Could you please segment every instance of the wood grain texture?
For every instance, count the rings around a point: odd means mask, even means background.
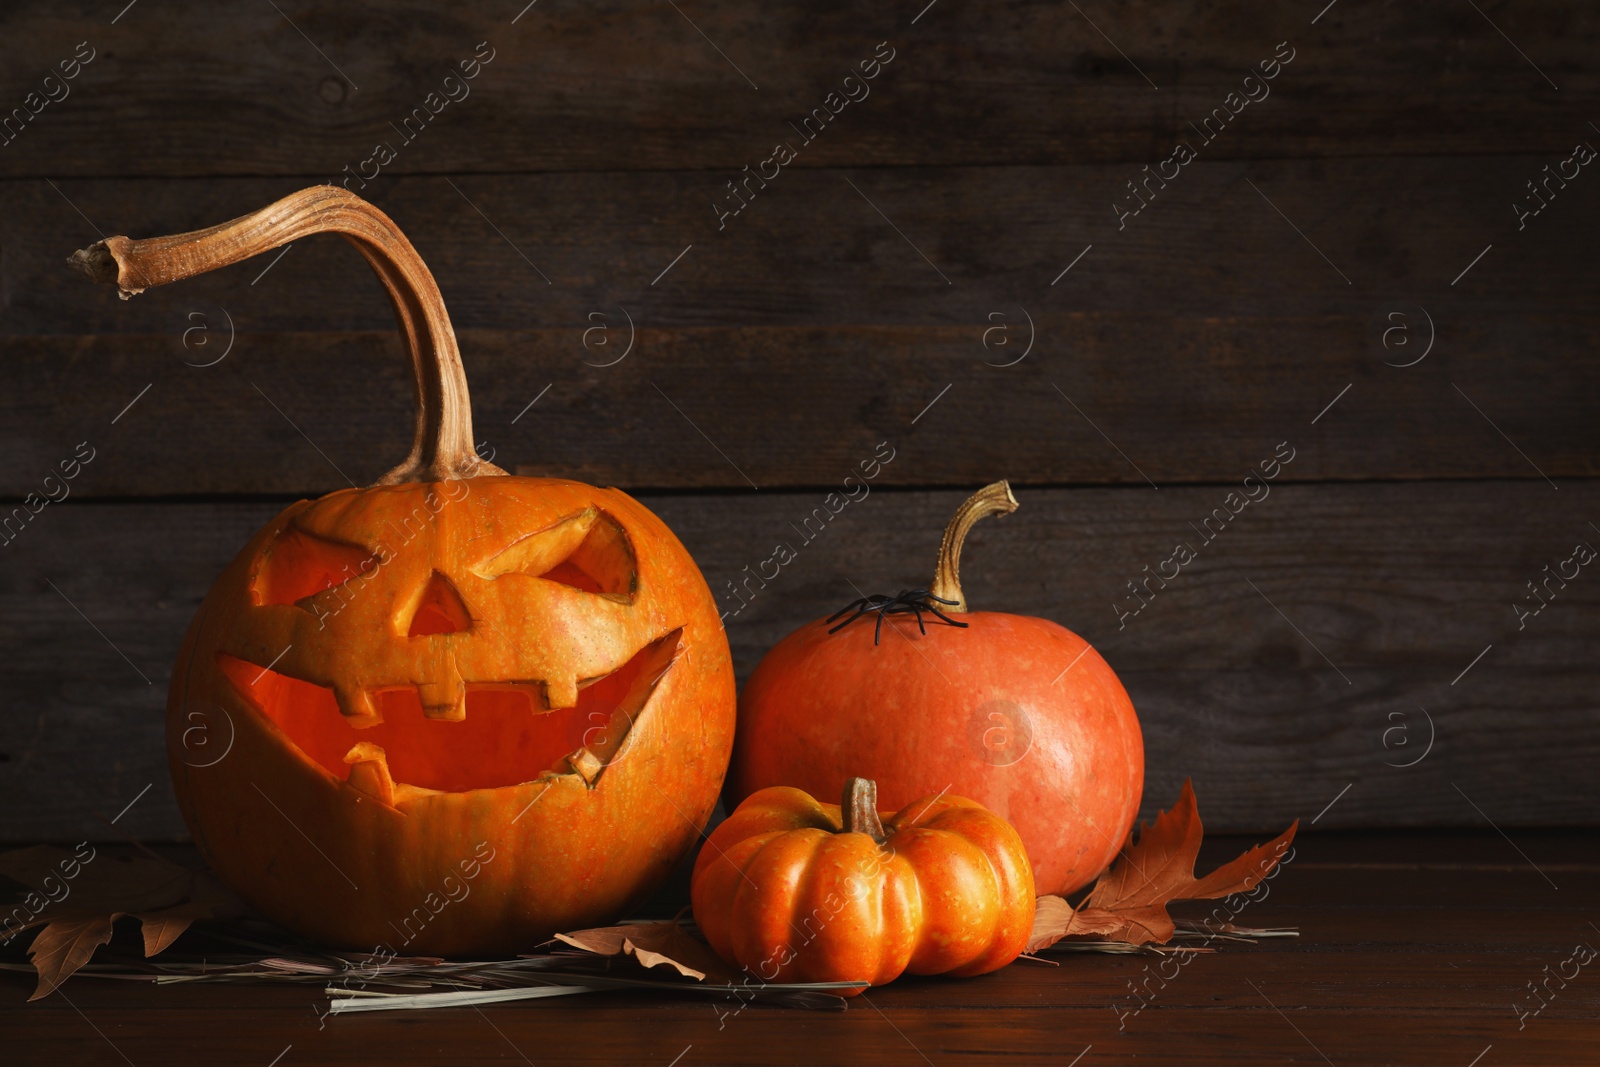
[[[150,786],[118,826],[152,839],[182,837],[162,760],[160,706],[179,635],[215,573],[287,497],[375,479],[405,454],[411,387],[382,288],[342,241],[319,239],[124,303],[69,274],[65,255],[105,235],[147,236],[213,225],[360,166],[385,141],[397,152],[359,191],[396,219],[434,272],[461,338],[482,450],[506,467],[640,489],[682,536],[724,603],[741,678],[783,633],[857,595],[924,584],[948,509],[972,487],[1006,475],[1021,486],[1023,512],[978,534],[967,563],[974,601],[1053,617],[1085,633],[1123,674],[1147,727],[1150,811],[1193,773],[1213,827],[1502,826],[1600,824],[1595,666],[1600,620],[1587,569],[1521,630],[1512,604],[1581,538],[1597,537],[1597,182],[1589,166],[1520,223],[1513,204],[1595,130],[1600,12],[1561,1],[1261,6],[1184,0],[1146,11],[1125,3],[754,7],[715,0],[503,5],[136,4],[25,0],[0,10],[0,634],[9,703],[0,717],[0,839],[82,838]],[[1272,488],[1120,629],[1129,589],[1283,441],[1297,451]],[[872,485],[739,613],[732,590],[883,441],[896,452]],[[792,128],[882,42],[895,58],[811,141]],[[1295,57],[1213,140],[1194,129],[1282,41]],[[412,137],[397,128],[463,59],[493,53],[469,87]],[[735,215],[728,185],[783,140],[798,154]],[[66,98],[40,105],[47,72],[90,48]],[[64,488],[55,476],[87,447],[95,457],[34,520],[14,513]],[[1077,1053],[1020,1013],[1025,1050]],[[1468,1063],[1477,1050],[1433,1047],[1390,1060]],[[1183,140],[1199,158],[1132,191]],[[944,1023],[908,1023],[948,1058]],[[955,1046],[982,1053],[984,1034],[962,1022]],[[1224,1031],[1200,1003],[1193,1025]]]
[[[50,3],[8,4],[0,31],[1,102],[15,107],[85,38],[97,52],[63,101],[48,105],[0,155],[0,171],[9,175],[335,174],[368,156],[377,141],[399,144],[398,172],[719,168],[751,167],[884,42],[896,51],[863,101],[847,105],[798,162],[800,166],[1018,163],[1112,160],[1154,162],[1190,122],[1201,120],[1284,42],[1293,59],[1215,146],[1226,157],[1442,154],[1569,149],[1600,83],[1590,60],[1600,38],[1594,11],[1553,0],[1494,6],[1492,23],[1469,5],[1338,5],[1314,22],[1322,5],[1298,4],[1276,10],[1190,0],[1164,5],[1158,15],[1117,3],[1065,6],[1013,0],[979,9],[911,4],[872,9],[836,2],[760,12],[725,0],[671,6],[623,0],[572,8],[405,3],[340,9],[299,2],[221,8],[195,0],[130,13],[116,20],[85,0]],[[495,58],[408,145],[395,127],[487,40]],[[1532,55],[1525,60],[1496,28]]]
[[[1415,835],[1323,838],[1314,832],[1297,839],[1294,860],[1274,877],[1269,896],[1240,914],[1243,922],[1300,928],[1300,938],[1222,947],[1179,968],[1152,957],[1056,956],[1057,967],[1023,961],[977,980],[901,979],[834,1013],[607,993],[466,1010],[331,1018],[320,1027],[321,989],[260,984],[156,986],[75,978],[66,994],[23,1006],[30,982],[15,975],[0,980],[0,1019],[17,1054],[67,1065],[115,1062],[119,1053],[133,1063],[198,1062],[260,1066],[278,1055],[303,1064],[464,1062],[661,1063],[784,1063],[796,1060],[846,1064],[1080,1063],[1131,1062],[1198,1067],[1246,1062],[1417,1064],[1517,1063],[1540,1067],[1588,1062],[1600,992],[1587,968],[1558,988],[1543,1010],[1520,1021],[1512,1004],[1533,1005],[1528,987],[1571,956],[1575,945],[1600,942],[1580,901],[1600,890],[1600,865],[1576,837],[1527,839],[1528,860],[1500,870],[1463,873],[1460,867],[1511,850],[1493,833],[1443,839]],[[1421,860],[1403,881],[1326,860],[1392,852],[1397,848]],[[1530,863],[1549,869],[1564,861],[1559,892],[1540,882]],[[1236,855],[1246,841],[1208,841]]]
[[[1020,483],[1163,485],[1240,480],[1286,438],[1299,452],[1279,477],[1285,481],[1496,477],[1565,480],[1600,474],[1591,398],[1600,390],[1600,363],[1577,355],[1600,345],[1600,317],[1452,337],[1463,348],[1406,370],[1385,365],[1356,338],[1308,364],[1305,352],[1350,329],[1347,319],[1206,319],[1064,312],[1036,318],[1043,350],[1011,368],[986,364],[982,325],[639,329],[629,358],[607,368],[629,339],[619,317],[609,339],[583,330],[465,331],[459,336],[471,384],[477,443],[502,467],[636,488],[775,488],[835,484],[886,440],[900,453],[876,478],[883,485],[977,484],[1004,472]],[[182,334],[73,338],[31,337],[8,340],[5,376],[15,387],[0,396],[0,496],[21,499],[86,439],[98,452],[69,489],[78,498],[253,493],[318,493],[347,483],[371,484],[407,452],[413,398],[405,360],[393,332],[238,335],[226,360],[205,368],[229,343],[225,323],[213,308],[184,345]]]
[[[964,555],[963,580],[973,607],[1048,616],[1085,635],[1121,674],[1144,724],[1147,753],[1146,814],[1171,801],[1185,776],[1194,776],[1208,825],[1217,830],[1276,829],[1297,817],[1325,827],[1593,825],[1600,811],[1594,768],[1600,585],[1585,570],[1520,630],[1513,604],[1579,540],[1600,538],[1588,524],[1600,495],[1594,483],[1485,482],[1446,484],[1277,486],[1204,545],[1191,526],[1225,501],[1225,487],[1019,491],[1019,513],[978,526]],[[183,631],[210,582],[277,504],[73,504],[48,506],[8,547],[0,582],[0,634],[10,653],[0,673],[13,708],[0,722],[0,839],[81,838],[153,782],[153,788],[118,825],[151,840],[183,835],[167,785],[161,720],[167,674]],[[779,637],[867,592],[898,590],[928,581],[943,524],[962,492],[878,491],[847,507],[806,541],[795,525],[825,504],[823,493],[646,496],[696,557],[720,601],[741,679]],[[1177,541],[1193,544],[1199,555],[1136,616],[1126,583],[1170,557]],[[752,577],[781,541],[798,553],[764,588]]]
[[[1120,170],[1096,167],[911,170],[857,177],[938,265],[932,268],[832,170],[765,193],[719,237],[700,174],[545,175],[474,179],[470,204],[441,179],[401,179],[380,199],[433,265],[462,338],[484,439],[504,462],[647,488],[812,485],[858,450],[890,435],[919,435],[926,448],[886,476],[897,485],[985,481],[996,462],[1027,456],[1027,480],[1064,483],[1230,480],[1256,441],[1306,426],[1348,385],[1353,391],[1312,430],[1318,445],[1290,478],[1552,477],[1594,474],[1595,320],[1584,304],[1597,279],[1585,237],[1600,200],[1562,199],[1519,234],[1504,198],[1535,159],[1389,160],[1251,164],[1269,205],[1234,164],[1202,164],[1119,233],[1108,205]],[[395,431],[409,402],[386,303],[356,255],[336,241],[314,241],[124,303],[64,270],[61,250],[92,236],[69,203],[43,182],[6,183],[22,210],[0,222],[8,378],[2,434],[13,452],[47,468],[152,383],[140,439],[82,484],[86,496],[303,491],[326,485],[330,468],[262,397],[271,397],[354,481],[370,480],[395,460]],[[65,191],[98,225],[140,233],[202,225],[270,200],[286,182],[68,182]],[[193,440],[218,441],[215,463],[188,463]],[[30,492],[25,464],[0,493]],[[1452,282],[1493,237],[1496,245],[1455,287]],[[1050,284],[1087,244],[1095,246],[1057,285]],[[952,393],[915,426],[918,415],[948,384]],[[1271,206],[1298,217],[1314,249]],[[952,432],[959,419],[987,428],[982,436]]]
[[[591,327],[594,311],[622,323],[621,307],[643,328],[710,326],[995,325],[994,311],[1019,327],[1024,317],[1076,311],[1219,319],[1341,317],[1348,325],[1299,356],[1311,366],[1335,350],[1365,349],[1399,364],[1416,355],[1377,348],[1397,301],[1415,301],[1433,317],[1444,355],[1492,328],[1503,332],[1580,313],[1598,280],[1588,241],[1600,216],[1600,198],[1576,181],[1519,232],[1512,204],[1553,156],[1193,161],[1133,218],[1117,215],[1138,205],[1126,187],[1138,168],[1094,165],[813,170],[777,179],[720,228],[715,202],[728,196],[723,176],[701,171],[395,178],[364,192],[399,224],[436,275],[457,329]],[[306,184],[302,178],[157,181],[109,179],[0,182],[9,210],[0,221],[6,268],[0,330],[7,334],[182,333],[188,312],[209,305],[228,307],[242,330],[261,332],[391,329],[389,309],[356,255],[332,237],[300,242],[278,262],[267,256],[127,302],[90,290],[62,265],[66,255],[105,234],[139,236],[199,229],[257,209]],[[1067,355],[1058,340],[1042,334],[1037,353]],[[978,353],[997,363],[1016,357],[1014,351]]]

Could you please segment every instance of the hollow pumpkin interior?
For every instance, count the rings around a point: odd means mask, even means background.
[[[346,755],[360,741],[382,747],[394,782],[445,792],[502,787],[536,779],[545,770],[567,771],[564,758],[581,747],[614,753],[668,663],[679,632],[646,645],[620,668],[580,689],[575,707],[546,710],[540,683],[467,684],[465,718],[455,721],[426,718],[415,686],[382,687],[373,691],[383,721],[358,730],[340,713],[332,689],[225,654],[217,655],[218,666],[236,689],[273,722],[302,753],[340,780],[349,777]]]

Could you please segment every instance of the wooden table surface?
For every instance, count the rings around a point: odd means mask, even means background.
[[[992,976],[967,981],[903,980],[860,997],[839,1013],[604,992],[490,1007],[318,1018],[326,1002],[320,987],[245,985],[157,986],[79,978],[43,1002],[23,1004],[32,983],[12,975],[0,980],[0,1061],[9,1064],[240,1064],[255,1067],[364,1063],[421,1064],[906,1064],[1307,1064],[1472,1067],[1537,1064],[1579,1065],[1600,1061],[1600,966],[1571,963],[1577,946],[1600,946],[1600,835],[1511,830],[1509,838],[1494,834],[1305,835],[1266,899],[1245,909],[1240,923],[1301,928],[1300,938],[1229,946],[1186,963],[1141,956],[1064,955],[1050,964],[1021,961]],[[1240,850],[1242,839],[1208,841],[1199,869]]]

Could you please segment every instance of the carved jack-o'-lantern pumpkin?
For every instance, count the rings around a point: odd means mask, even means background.
[[[142,242],[114,237],[72,257],[91,278],[116,283],[125,295],[241,260],[316,232],[341,232],[364,254],[390,292],[416,372],[419,414],[411,456],[376,485],[293,504],[258,533],[211,589],[189,630],[170,683],[168,735],[174,786],[194,839],[218,875],[268,916],[304,934],[335,944],[412,953],[510,952],[529,947],[558,930],[603,922],[647,894],[688,850],[715,803],[731,750],[735,694],[730,655],[712,597],[692,559],[662,522],[623,492],[559,480],[511,476],[475,456],[466,382],[442,299],[425,265],[387,216],[351,193],[324,185],[212,229]]]

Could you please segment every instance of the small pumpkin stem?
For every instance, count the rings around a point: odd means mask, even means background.
[[[887,839],[877,808],[877,787],[874,780],[856,777],[848,780],[844,786],[841,807],[842,828],[844,833],[865,833],[881,846]]]
[[[952,603],[938,605],[947,613],[964,613],[969,610],[959,581],[959,570],[962,547],[970,529],[978,521],[989,516],[1009,514],[1019,507],[1006,481],[1002,480],[984,487],[968,498],[957,510],[945,529],[939,552],[935,578],[930,592],[933,598]]]
[[[435,280],[422,259],[394,222],[375,206],[338,185],[306,188],[258,211],[212,227],[183,234],[140,240],[114,236],[72,255],[68,264],[96,282],[116,284],[124,300],[142,291],[236,263],[314,234],[334,231],[346,237],[360,251],[387,290],[412,362],[417,408],[414,442],[406,460],[383,476],[377,484],[436,481],[471,476],[507,474],[504,470],[479,458],[475,451],[468,387],[450,320]]]

